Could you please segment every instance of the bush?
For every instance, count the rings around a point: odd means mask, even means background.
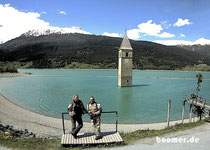
[[[8,64],[4,66],[0,66],[0,73],[4,73],[8,72],[13,73],[17,73],[18,72],[16,67],[14,65]]]

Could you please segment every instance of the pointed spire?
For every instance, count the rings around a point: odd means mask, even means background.
[[[124,36],[123,40],[119,49],[132,49],[132,48],[127,35],[127,31]]]

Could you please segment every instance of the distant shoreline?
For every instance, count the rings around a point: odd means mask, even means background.
[[[101,71],[105,70],[104,71],[108,70],[106,71],[113,70],[119,70],[117,69],[83,69],[73,68],[69,69],[59,68],[26,68],[29,69],[46,70],[50,70],[50,69],[54,70],[52,69],[57,70],[95,70],[93,71],[98,70],[103,70]],[[137,69],[133,69],[133,71],[167,71],[182,72],[210,72],[210,71],[191,71],[177,70],[151,70],[147,69],[145,70]],[[22,70],[26,70],[27,69],[23,69],[19,68]]]
[[[5,72],[7,73],[0,73],[0,78],[3,77],[22,77],[31,76],[29,74],[21,73],[9,73]]]

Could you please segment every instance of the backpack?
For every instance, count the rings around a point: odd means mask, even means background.
[[[98,107],[98,103],[96,102],[95,101],[96,107],[97,112],[99,110]],[[89,105],[92,103],[89,102],[87,106],[88,106],[87,110],[88,109],[89,110]]]

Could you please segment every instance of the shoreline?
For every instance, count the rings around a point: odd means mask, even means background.
[[[0,78],[14,77],[26,77],[31,76],[29,74],[21,73],[0,73]]]
[[[8,99],[2,95],[0,93],[0,123],[4,124],[5,125],[10,125],[14,126],[15,129],[26,129],[30,132],[36,133],[35,134],[39,137],[60,137],[63,133],[62,123],[62,119],[60,118],[55,118],[39,114],[23,108],[13,103]],[[156,130],[163,129],[167,127],[167,122],[160,122],[162,123],[140,124],[118,124],[118,131],[126,133],[131,132],[138,130],[142,130],[151,129]],[[101,130],[102,132],[109,131],[115,131],[115,124],[101,124]],[[80,133],[91,132],[93,132],[93,130],[90,123],[86,122],[83,122],[83,127],[80,131]],[[65,120],[65,125],[66,133],[69,133],[71,130],[71,121],[69,120]],[[181,123],[181,119],[176,121],[172,121],[170,122],[170,126],[177,124],[177,123]],[[185,119],[183,123],[189,122],[189,119]],[[197,121],[198,119],[199,118],[195,118],[192,120]]]
[[[28,68],[26,69],[31,69],[46,70],[54,69],[57,70],[97,70],[95,71],[99,70],[104,71],[102,70],[106,71],[119,70],[117,69],[86,69],[72,68],[68,69],[62,68]],[[191,71],[177,70],[151,70],[147,69],[143,70],[139,69],[131,69],[134,71],[164,71],[162,72],[167,71],[182,72],[210,72],[210,71]],[[19,68],[22,70],[25,70],[23,69]]]

